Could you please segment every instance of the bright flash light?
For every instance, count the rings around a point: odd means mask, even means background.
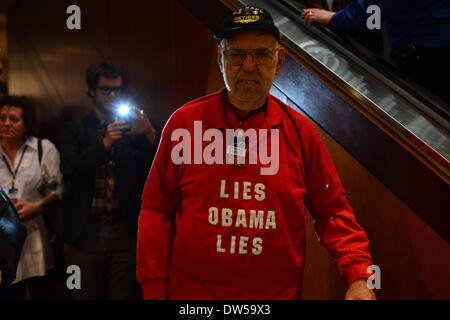
[[[118,107],[118,112],[120,116],[125,117],[129,115],[130,113],[130,107],[128,105],[124,104],[123,104]]]

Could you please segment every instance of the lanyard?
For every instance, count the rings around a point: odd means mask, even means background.
[[[232,111],[239,121],[240,122],[239,127],[240,128],[242,128],[242,122],[246,120],[251,117],[260,112],[265,112],[267,109],[267,99],[264,105],[258,109],[254,110],[252,110],[249,114],[242,118],[240,117],[238,113],[232,105],[229,100],[227,95],[225,93],[225,97]]]
[[[238,113],[231,104],[229,104],[232,111],[239,121],[239,128],[242,128],[242,122],[246,120],[251,117],[260,112],[264,112],[266,109],[266,104],[262,107],[256,110],[252,110],[249,114],[242,118],[240,117]]]
[[[2,157],[7,167],[13,178],[12,187],[12,189],[14,189],[14,185],[16,176],[18,172],[18,171],[23,159],[23,157],[28,146],[26,144],[23,150],[18,164],[14,173],[10,166],[7,160],[3,154],[2,153]]]

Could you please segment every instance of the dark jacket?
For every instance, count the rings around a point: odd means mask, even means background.
[[[92,203],[95,190],[95,183],[96,169],[101,165],[107,163],[111,159],[102,142],[98,138],[98,129],[99,121],[97,115],[93,112],[80,120],[66,122],[62,127],[60,144],[61,164],[61,169],[64,179],[63,206],[63,237],[66,243],[76,243],[88,222],[88,217],[92,210]],[[127,229],[132,237],[136,239],[138,217],[140,209],[142,189],[147,177],[156,150],[142,134],[136,135],[125,135],[114,145],[115,173],[119,194],[120,215]]]
[[[366,24],[368,19],[373,13],[367,14],[367,8],[371,5],[376,5],[380,8],[381,14],[381,20],[386,21],[388,37],[393,48],[401,47],[412,44],[421,47],[446,47],[450,45],[450,1],[446,0],[360,0],[349,3],[344,9],[337,12],[332,18],[329,26],[335,30],[350,33],[364,30],[368,30]]]

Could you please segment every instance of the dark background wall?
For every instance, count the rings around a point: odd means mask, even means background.
[[[222,83],[215,59],[216,40],[213,39],[213,34],[198,21],[187,13],[176,1],[122,1],[111,0],[79,1],[24,0],[15,1],[9,15],[9,34],[10,92],[16,94],[31,95],[41,103],[41,119],[43,124],[59,116],[65,108],[77,114],[85,112],[89,105],[89,100],[86,95],[85,72],[91,63],[98,62],[105,58],[118,62],[129,70],[131,77],[130,90],[160,130],[173,111],[191,99],[220,88]],[[81,8],[81,30],[67,30],[66,25],[66,8],[73,3]],[[42,133],[52,135],[51,131],[43,127]]]
[[[57,143],[60,119],[65,113],[80,116],[89,110],[89,100],[86,95],[85,72],[89,64],[108,58],[123,64],[131,73],[130,90],[150,116],[159,131],[172,112],[191,99],[213,92],[224,85],[216,63],[216,42],[211,31],[195,18],[175,0],[158,1],[131,0],[126,2],[114,0],[79,1],[16,0],[8,16],[8,56],[10,72],[10,93],[31,96],[40,102],[41,135],[48,137]],[[384,299],[450,299],[448,264],[450,266],[450,251],[447,243],[331,137],[319,128],[336,166],[357,219],[366,231],[371,242],[371,250],[375,263],[381,267],[381,290],[377,290],[378,297]],[[346,288],[326,250],[317,243],[311,217],[308,215],[307,254],[303,294],[304,299],[343,299]],[[66,7],[75,3],[81,8],[82,30],[70,32],[66,27]],[[198,10],[209,10],[206,5]],[[292,104],[285,96],[285,101]]]

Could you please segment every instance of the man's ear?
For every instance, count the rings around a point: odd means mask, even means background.
[[[217,61],[221,72],[223,73],[223,68],[222,57],[221,50],[221,46],[220,43],[217,47]]]
[[[277,63],[276,68],[276,73],[274,74],[278,75],[281,71],[282,66],[284,65],[286,54],[286,50],[284,47],[280,47],[278,51]]]
[[[90,88],[87,92],[87,95],[92,98],[93,97],[95,96],[95,91],[91,89]]]

